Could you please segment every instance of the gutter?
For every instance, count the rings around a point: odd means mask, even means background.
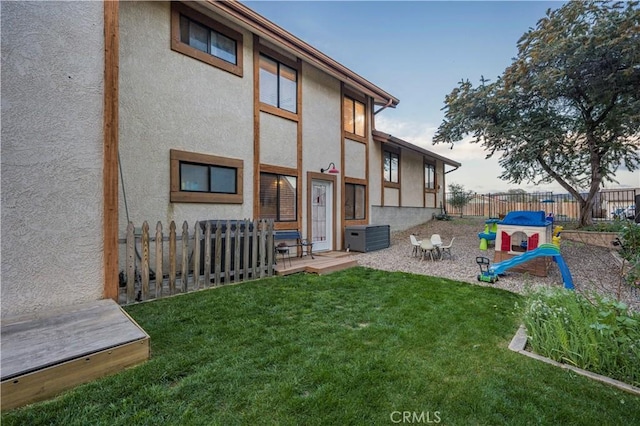
[[[390,98],[386,104],[372,114],[376,115],[380,112],[389,107],[393,104],[393,99]]]
[[[444,172],[444,174],[447,174],[451,172],[456,171],[459,167],[460,169],[460,166],[456,166],[456,167],[448,171]]]

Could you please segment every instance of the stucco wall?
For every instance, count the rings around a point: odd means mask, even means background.
[[[366,179],[366,145],[349,139],[345,139],[345,163],[344,168],[346,177],[362,179]]]
[[[103,2],[1,2],[2,106],[1,154],[2,206],[2,266],[1,312],[4,317],[100,299],[103,291],[102,244],[102,217],[103,81],[104,67]]]
[[[391,231],[397,231],[404,230],[416,225],[424,223],[432,219],[433,215],[439,213],[439,209],[412,207],[390,207],[372,206],[371,224],[376,225],[390,225]]]
[[[266,113],[260,113],[260,163],[293,168],[297,168],[297,123],[293,121]]]
[[[187,219],[191,230],[196,220],[207,219],[249,218],[253,216],[253,88],[252,35],[218,16],[216,20],[243,33],[243,55],[244,76],[240,77],[170,49],[170,4],[166,2],[120,2],[120,151],[129,217],[138,227],[146,219],[154,229],[157,221],[162,221],[166,228],[172,219],[181,222]],[[244,164],[243,204],[170,203],[169,192],[170,148],[243,160]],[[120,236],[124,236],[127,221],[121,186],[120,213]]]
[[[333,161],[342,174],[345,167],[340,163],[341,143],[340,129],[341,123],[340,107],[341,102],[339,81],[310,65],[303,63],[302,74],[303,106],[302,149],[303,172],[310,171],[320,173],[320,169],[327,167]],[[303,199],[301,203],[303,211],[303,221],[302,228],[306,233],[308,216],[306,199],[309,182],[306,181],[306,173],[303,173]],[[333,188],[338,201],[334,207],[336,211],[336,221],[333,226],[339,226],[342,211],[341,194],[341,187],[339,178]],[[335,247],[341,247],[341,232],[336,232],[336,238]]]
[[[397,188],[384,187],[383,192],[384,190],[384,202],[385,206],[393,206],[400,207],[400,190]]]
[[[413,154],[411,151],[403,150],[401,154],[401,165],[400,170],[401,176],[402,206],[409,207],[423,207],[424,197],[424,164],[422,155]],[[387,204],[385,197],[385,205]]]

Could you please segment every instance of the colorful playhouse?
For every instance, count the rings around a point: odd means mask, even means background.
[[[548,220],[544,211],[514,211],[508,213],[503,220],[497,223],[494,262],[496,263],[511,259],[527,252],[534,251],[544,244],[551,244],[553,240],[553,222]],[[550,257],[540,256],[532,259],[513,268],[513,272],[527,272],[536,276],[547,276],[549,267],[552,261]]]

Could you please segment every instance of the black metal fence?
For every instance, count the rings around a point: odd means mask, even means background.
[[[452,194],[447,194],[447,202],[445,207],[448,214],[453,215],[492,217],[498,217],[512,211],[520,210],[537,211],[543,211],[553,214],[557,221],[574,221],[579,219],[580,213],[580,204],[569,194],[556,194],[552,192],[509,192],[503,193],[473,194],[466,205],[461,209],[452,205],[451,200]],[[610,220],[624,217],[632,219],[637,218],[640,213],[637,208],[637,201],[640,196],[640,189],[618,189],[614,190],[604,189],[597,194],[591,214],[594,220]]]

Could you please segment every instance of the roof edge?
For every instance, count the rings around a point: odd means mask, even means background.
[[[384,132],[374,129],[372,133],[374,141],[377,141],[383,143],[388,143],[437,159],[443,161],[444,163],[457,168],[461,167],[461,163],[448,158],[425,149]]]
[[[369,81],[302,40],[236,0],[205,0],[199,2],[205,6],[210,6],[231,16],[247,25],[259,35],[270,41],[275,42],[297,53],[307,61],[332,75],[345,83],[353,86],[373,97],[375,102],[379,104],[386,104],[391,100],[391,107],[395,107],[399,103],[399,99],[390,94]]]

